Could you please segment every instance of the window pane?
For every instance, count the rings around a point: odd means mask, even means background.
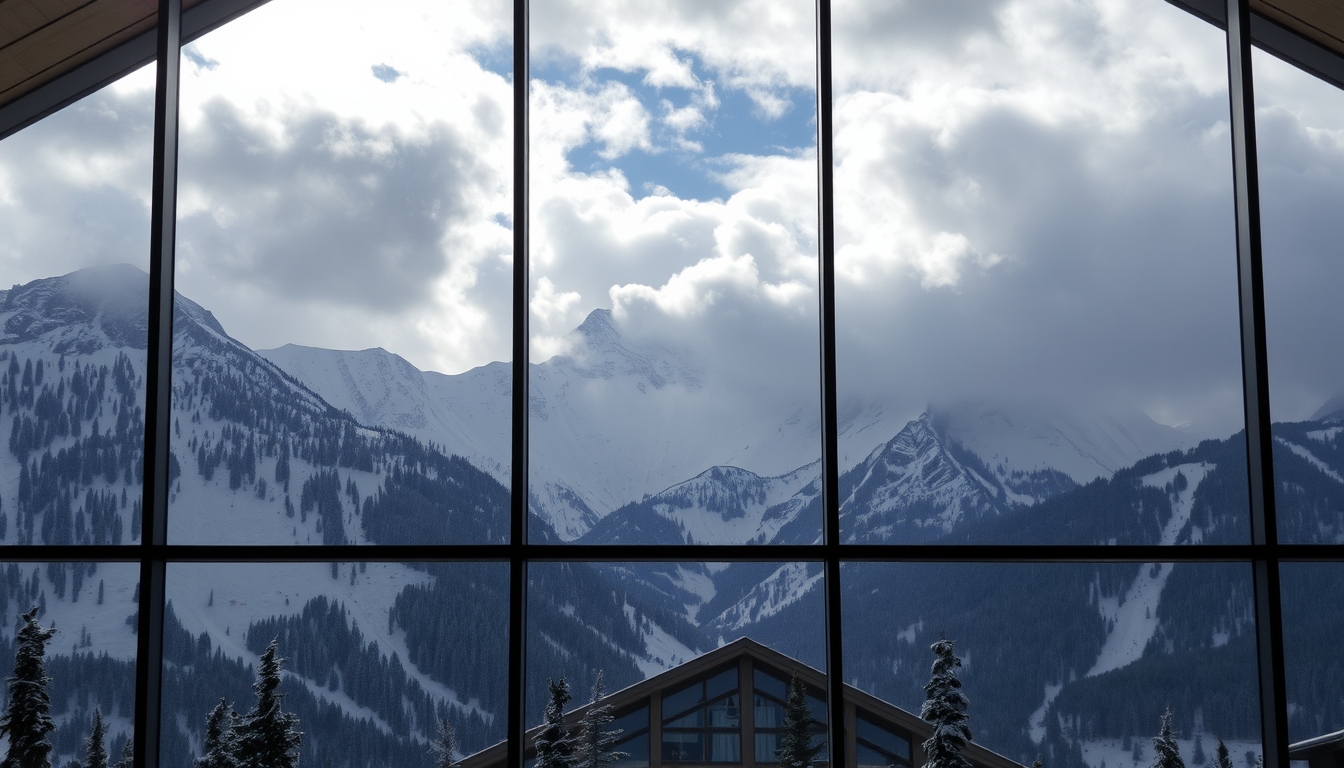
[[[755,727],[760,728],[775,728],[782,727],[784,719],[784,710],[782,704],[776,702],[757,694],[755,698]]]
[[[649,712],[647,704],[615,719],[611,724],[613,730],[619,729],[627,735],[649,728]]]
[[[649,740],[649,733],[643,733],[617,744],[617,749],[626,754],[609,764],[616,768],[642,768],[650,764]]]
[[[383,764],[428,768],[437,763],[433,748],[445,719],[457,739],[456,759],[484,750],[503,740],[507,707],[507,565],[498,563],[436,564],[373,563],[221,564],[169,563],[167,604],[164,635],[163,764],[190,765],[208,746],[202,742],[209,715],[224,698],[227,707],[244,716],[257,706],[253,686],[261,674],[260,662],[273,642],[281,661],[281,709],[296,719],[292,726],[303,734],[297,751],[302,765]]]
[[[761,762],[777,762],[777,755],[779,735],[776,733],[762,733],[758,732],[755,737],[755,745],[757,760]]]
[[[292,544],[501,542],[507,535],[510,381],[511,292],[511,4],[504,2],[399,2],[371,14],[366,2],[275,0],[184,47],[174,375],[174,452],[183,469],[170,500],[169,535],[174,542]]]
[[[1293,543],[1331,543],[1344,541],[1344,443],[1340,439],[1340,423],[1344,418],[1344,370],[1339,355],[1328,352],[1339,345],[1338,331],[1344,319],[1332,288],[1344,280],[1340,257],[1344,226],[1337,215],[1344,200],[1344,95],[1339,89],[1258,50],[1253,53],[1256,104],[1267,337],[1274,444],[1275,494],[1280,538]]]
[[[741,737],[739,733],[710,733],[711,745],[709,760],[713,762],[741,762]]]
[[[602,544],[812,542],[821,532],[814,485],[819,457],[815,123],[815,16],[812,0],[656,1],[597,5],[558,0],[531,3],[531,356],[530,489],[538,516],[531,538]]]
[[[662,701],[662,708],[666,714],[674,716],[687,711],[690,708],[703,702],[703,680],[677,691],[664,695]],[[692,727],[701,725],[700,716],[704,710],[696,708],[688,717],[668,723],[672,727]]]
[[[705,760],[704,751],[704,732],[664,732],[662,738],[662,760],[670,762],[701,762]]]
[[[1236,757],[1260,748],[1257,665],[1251,572],[1247,564],[1023,564],[911,563],[907,564],[846,564],[841,573],[845,596],[863,596],[864,611],[845,610],[845,673],[857,687],[915,716],[922,712],[940,639],[951,639],[973,740],[963,753],[974,761],[976,749],[988,749],[1029,766],[1039,754],[1046,764],[1119,767],[1151,764],[1164,713],[1170,708],[1172,729],[1187,765],[1208,764],[1221,738]],[[896,721],[881,724],[889,730],[913,730],[915,766],[924,762],[921,744],[932,732],[912,718],[898,728]],[[873,735],[860,725],[860,737]]]
[[[15,657],[21,646],[29,650],[41,643],[43,671],[50,679],[43,688],[55,729],[44,736],[51,748],[50,765],[64,765],[73,760],[87,761],[87,741],[93,735],[95,715],[103,724],[102,746],[114,764],[121,756],[132,733],[135,701],[136,623],[138,616],[138,567],[130,563],[70,563],[0,563],[0,677],[5,677],[4,698],[6,707],[18,705],[21,698],[38,706],[32,695],[39,686],[17,686],[9,678],[34,679],[18,670]],[[24,632],[24,615],[35,610],[33,629]],[[54,629],[43,642],[39,637]],[[8,751],[12,759],[19,759],[13,750]]]
[[[1339,638],[1344,635],[1344,614],[1337,608],[1344,592],[1344,563],[1286,563],[1281,566],[1281,591],[1290,743],[1301,742],[1344,729],[1344,668],[1338,654]],[[1293,759],[1319,759],[1320,755],[1293,755]]]
[[[757,666],[754,670],[754,683],[756,690],[767,694],[782,702],[787,698],[787,682]]]
[[[1236,269],[1224,33],[1162,0],[899,4],[845,0],[835,9],[835,153],[838,382],[843,536],[847,541],[922,543],[1091,543],[1174,544],[1248,540]]]
[[[857,738],[866,742],[892,756],[902,758],[907,761],[911,758],[910,743],[908,738],[876,723],[860,714],[856,721],[856,732]],[[889,764],[889,760],[881,764]]]
[[[140,536],[147,322],[154,71],[150,65],[0,142],[0,264],[8,290],[0,290],[0,425],[9,441],[0,458],[0,542],[7,544],[119,544],[137,542]]]
[[[707,706],[707,726],[714,728],[738,728],[740,721],[740,699],[737,695],[733,695]]]

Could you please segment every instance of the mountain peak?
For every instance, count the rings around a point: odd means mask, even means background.
[[[700,375],[685,362],[685,354],[670,345],[655,343],[639,343],[624,336],[617,327],[612,311],[608,309],[595,309],[569,336],[573,343],[570,352],[557,358],[558,363],[587,378],[610,379],[618,376],[631,375],[646,381],[657,390],[672,382],[678,382],[694,386],[700,384]]]

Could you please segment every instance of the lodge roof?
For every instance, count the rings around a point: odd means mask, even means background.
[[[824,689],[827,682],[826,673],[748,638],[742,637],[663,672],[608,695],[603,701],[617,711],[654,694],[700,676],[732,660],[747,656],[785,675],[796,675],[810,686]],[[845,700],[877,718],[912,734],[915,742],[922,742],[932,734],[932,727],[916,715],[845,683],[842,689]],[[963,752],[976,768],[1023,768],[1020,763],[972,742]],[[506,744],[502,742],[467,757],[455,764],[456,768],[485,768],[503,765],[506,759]],[[566,725],[576,723],[591,705],[585,705],[565,714]],[[528,743],[541,729],[540,725],[526,732]]]

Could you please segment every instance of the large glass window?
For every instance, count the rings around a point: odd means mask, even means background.
[[[501,542],[508,534],[511,227],[509,11],[500,3],[398,3],[371,13],[367,3],[276,0],[184,47],[182,63],[181,157],[176,279],[180,296],[174,331],[173,451],[182,469],[171,493],[170,540],[183,543],[351,544]]]
[[[845,540],[876,543],[1196,544],[1248,541],[1244,448],[1225,47],[1220,31],[1163,0],[1129,0],[1117,3],[880,4],[837,2],[834,21],[836,293],[842,520]]]
[[[1286,744],[1344,728],[1331,653],[1344,546],[1331,315],[1344,102],[1335,86],[1256,53],[1259,188],[1232,183],[1243,146],[1227,62],[1239,63],[1220,27],[1160,0],[944,2],[440,0],[272,0],[203,35],[220,0],[185,0],[184,47],[161,52],[176,114],[156,114],[150,69],[122,78],[0,144],[0,321],[0,539],[15,562],[0,566],[0,657],[17,654],[24,613],[59,633],[47,644],[53,765],[92,760],[83,739],[166,766],[256,746],[255,697],[278,693],[303,765],[522,765],[556,690],[567,731],[610,696],[619,766],[778,761],[791,669],[805,680],[821,761],[849,767],[921,765],[932,648],[954,639],[979,768],[1042,760],[1059,768],[1142,768],[1164,723],[1190,765],[1276,763]],[[1245,412],[1273,420],[1274,494],[1246,452]],[[1265,307],[1256,307],[1255,220],[1233,224],[1262,191]],[[1263,315],[1268,318],[1269,361],[1238,357]],[[1271,398],[1244,405],[1241,377],[1270,375]],[[125,60],[95,59],[82,74],[110,80]],[[1288,733],[1260,733],[1267,707],[1284,710]],[[1281,542],[1260,540],[1276,501]],[[87,89],[63,79],[43,99]],[[158,718],[159,744],[134,742]]]
[[[821,530],[808,485],[818,473],[816,166],[814,16],[811,0],[703,2],[681,0],[599,5],[558,0],[531,2],[531,347],[530,494],[535,511],[548,525],[536,525],[531,538],[602,544],[730,544],[813,541]]]
[[[144,413],[149,205],[154,85],[152,68],[144,68],[0,143],[0,264],[8,290],[0,291],[0,420],[7,443],[0,457],[0,542],[7,544],[125,544],[139,540]]]
[[[1344,539],[1344,444],[1339,441],[1340,422],[1344,417],[1344,371],[1339,356],[1325,351],[1337,343],[1342,318],[1336,303],[1328,298],[1344,276],[1340,269],[1344,228],[1335,213],[1344,201],[1344,96],[1338,89],[1271,56],[1259,53],[1254,59],[1263,228],[1266,318],[1274,444],[1275,493],[1281,539],[1299,543],[1339,543]]]

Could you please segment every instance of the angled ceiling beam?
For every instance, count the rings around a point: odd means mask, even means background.
[[[155,60],[155,27],[157,20],[157,2],[143,0],[0,0],[0,140]],[[263,0],[186,0],[182,20],[182,43],[189,42],[267,2]]]

